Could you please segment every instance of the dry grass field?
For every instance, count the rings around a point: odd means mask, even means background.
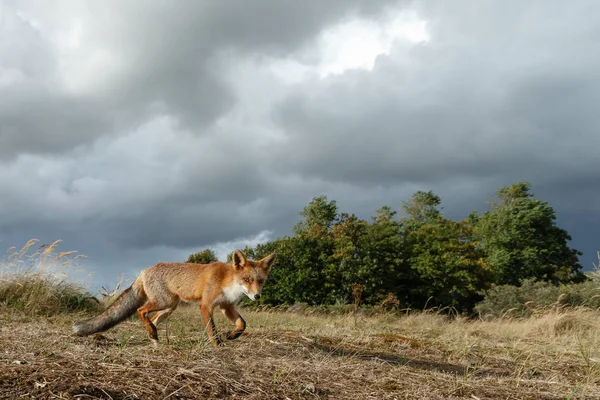
[[[72,265],[78,256],[73,252],[55,252],[57,242],[28,253],[36,241],[32,240],[21,250],[12,249],[0,264],[0,399],[377,399],[600,399],[600,311],[591,309],[548,308],[528,318],[499,318],[486,320],[450,319],[432,310],[408,314],[386,313],[373,315],[329,313],[313,308],[290,310],[241,310],[248,324],[246,334],[220,348],[213,348],[208,344],[197,305],[183,305],[159,327],[160,347],[152,346],[140,322],[133,318],[102,334],[83,338],[71,335],[71,324],[76,320],[98,312],[100,304],[56,272]],[[219,314],[216,321],[221,333],[228,329],[229,322]]]
[[[73,337],[70,330],[75,314],[39,317],[9,308],[0,310],[0,398],[113,399],[192,399],[197,398],[298,399],[600,399],[600,316],[598,312],[582,310],[552,311],[524,320],[469,321],[461,319],[450,321],[441,315],[425,312],[406,316],[392,315],[366,316],[339,315],[243,310],[248,326],[247,333],[218,350],[208,345],[197,308],[192,305],[178,309],[159,329],[161,345],[155,349],[149,342],[139,321],[131,319],[104,334],[85,338]],[[219,317],[216,324],[224,330],[229,322]]]

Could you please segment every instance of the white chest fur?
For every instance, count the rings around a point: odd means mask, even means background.
[[[223,300],[228,303],[237,304],[243,297],[246,293],[247,289],[243,286],[235,282],[228,286],[223,288]]]

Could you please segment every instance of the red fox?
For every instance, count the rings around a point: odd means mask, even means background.
[[[245,295],[253,301],[258,300],[264,283],[275,260],[275,252],[258,261],[247,259],[241,251],[235,249],[231,264],[216,262],[208,264],[180,263],[159,263],[142,271],[136,280],[101,314],[97,317],[77,322],[73,326],[74,334],[81,336],[88,335],[106,330],[118,324],[136,312],[147,330],[151,341],[156,345],[158,341],[156,325],[170,315],[175,309],[180,301],[198,301],[209,339],[213,345],[218,346],[224,344],[218,335],[212,316],[215,307],[219,307],[226,317],[235,324],[235,329],[226,333],[226,338],[230,340],[238,338],[245,331],[246,323],[234,307]],[[157,312],[150,319],[149,314],[153,312]]]

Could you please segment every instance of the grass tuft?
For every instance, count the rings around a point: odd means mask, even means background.
[[[9,248],[6,255],[0,262],[0,306],[9,307],[25,311],[30,314],[50,316],[66,312],[81,311],[98,311],[102,308],[97,299],[79,286],[66,280],[67,274],[66,269],[74,266],[82,256],[77,255],[75,251],[57,252],[56,249],[60,241],[58,240],[51,244],[39,246],[34,252],[33,249],[38,242],[38,239],[31,239],[19,250],[13,247]]]

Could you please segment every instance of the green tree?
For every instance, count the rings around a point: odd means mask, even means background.
[[[303,210],[300,214],[305,218],[293,228],[295,234],[303,234],[312,231],[313,234],[322,233],[327,233],[337,219],[338,208],[335,200],[328,201],[326,196],[324,195],[313,198],[309,204]]]
[[[350,215],[346,213],[342,213],[338,221],[332,228],[333,242],[333,254],[330,262],[324,272],[325,278],[325,287],[330,293],[330,300],[338,299],[347,302],[351,299],[351,287],[353,283],[362,283],[364,279],[363,272],[366,254],[368,231],[368,223],[354,215]]]
[[[434,223],[426,223],[410,233],[413,244],[409,261],[412,268],[417,272],[420,283],[414,286],[414,293],[422,302],[426,297],[431,299],[430,304],[442,306],[452,306],[461,311],[470,311],[477,301],[481,300],[480,292],[489,287],[491,274],[490,269],[472,238],[472,229],[466,221],[457,222],[447,219],[440,219]]]
[[[208,248],[198,252],[190,255],[187,260],[188,263],[192,263],[207,264],[212,262],[219,261],[218,260],[213,250]]]
[[[290,244],[293,244],[292,255],[295,263],[294,276],[296,282],[294,286],[298,289],[298,301],[305,301],[314,304],[321,304],[327,302],[331,302],[336,290],[331,284],[331,280],[327,279],[331,272],[333,260],[334,242],[331,229],[338,218],[338,209],[335,201],[328,201],[327,196],[321,196],[312,199],[300,214],[305,218],[293,228],[295,235]]]
[[[438,220],[441,216],[441,211],[439,208],[441,201],[440,197],[435,194],[431,191],[426,192],[422,191],[417,191],[408,202],[403,202],[403,210],[405,214],[405,224],[407,223],[416,226],[420,224]]]
[[[403,206],[406,216],[403,221],[404,227],[404,245],[409,263],[416,276],[410,291],[410,296],[417,306],[426,304],[440,306],[452,306],[460,310],[469,311],[480,298],[479,292],[488,287],[490,271],[483,258],[483,254],[474,242],[472,226],[466,221],[457,222],[444,217],[439,207],[441,201],[439,197],[431,192],[418,192]]]
[[[451,306],[468,312],[492,284],[518,284],[522,279],[533,278],[557,282],[576,281],[582,277],[577,257],[580,253],[568,247],[569,234],[556,226],[553,209],[530,194],[528,184],[520,183],[500,190],[491,210],[481,215],[473,212],[467,220],[456,221],[443,217],[440,198],[432,192],[419,191],[403,204],[403,217],[398,220],[390,207],[381,207],[369,223],[349,213],[338,214],[337,204],[323,196],[314,198],[300,213],[304,218],[293,228],[294,235],[243,250],[250,258],[260,259],[273,252],[277,253],[276,265],[272,270],[261,301],[272,304],[303,302],[319,304],[351,300],[352,284],[357,283],[364,287],[363,301],[368,304],[378,303],[389,293],[395,294],[402,303],[416,308],[426,305]]]
[[[337,212],[337,206],[335,201],[328,201],[326,196],[313,198],[300,214],[305,218],[292,228],[295,234],[291,237],[284,237],[265,244],[258,245],[254,250],[254,254],[258,259],[273,252],[277,253],[275,265],[270,273],[268,283],[263,290],[263,301],[270,304],[305,302],[312,304],[320,304],[330,301],[337,291],[331,284],[331,276],[328,281],[327,275],[331,270],[332,257],[334,248],[334,243],[331,229],[338,217]]]
[[[534,198],[530,191],[530,183],[520,182],[500,189],[497,193],[497,200],[491,202],[491,210],[479,215],[472,212],[470,219],[475,228],[474,236],[495,275],[494,283],[519,285],[522,280],[532,278],[557,283],[580,281],[584,279],[578,259],[580,252],[567,246],[571,238],[567,231],[556,226],[556,213],[548,203]]]
[[[409,288],[413,283],[412,272],[405,258],[405,251],[402,240],[402,223],[396,219],[396,212],[389,207],[385,206],[376,211],[376,215],[372,218],[372,222],[368,225],[366,249],[361,267],[358,272],[359,282],[365,285],[365,302],[373,304],[379,302],[391,293],[395,295],[404,303],[409,302]]]
[[[305,302],[311,304],[319,304],[324,303],[326,295],[320,267],[321,263],[318,257],[316,257],[317,251],[306,251],[316,243],[304,237],[285,237],[274,242],[277,254],[276,263],[269,276],[269,284],[264,286],[265,301],[272,304],[283,303],[291,304],[297,302]]]

